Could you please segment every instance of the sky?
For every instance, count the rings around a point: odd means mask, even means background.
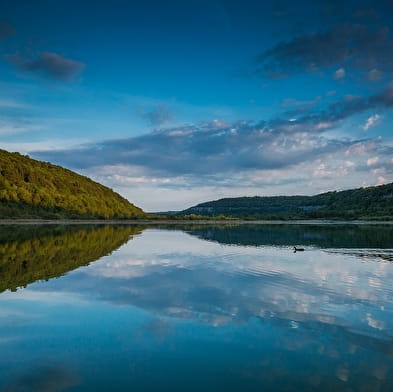
[[[378,185],[393,182],[393,0],[326,1],[316,0],[261,2],[247,0],[131,1],[15,0],[2,4],[0,12],[0,148],[66,167],[110,187],[146,211],[180,210],[205,201],[237,196],[310,195],[326,191]]]

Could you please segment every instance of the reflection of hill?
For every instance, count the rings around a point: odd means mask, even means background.
[[[393,225],[279,225],[241,225],[237,226],[203,226],[187,228],[187,232],[202,239],[227,244],[254,246],[272,245],[275,246],[292,246],[296,245],[313,246],[324,248],[393,248]]]
[[[45,280],[60,276],[67,272],[94,261],[112,252],[128,241],[132,235],[140,233],[141,229],[128,226],[48,226],[25,226],[21,227],[0,227],[0,292],[8,289],[15,290],[19,287],[25,286],[38,280]]]

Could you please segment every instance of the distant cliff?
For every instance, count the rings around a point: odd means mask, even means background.
[[[254,219],[258,218],[265,219],[366,219],[393,220],[393,183],[372,187],[353,189],[344,191],[323,193],[313,196],[298,196],[250,197],[228,198],[202,203],[181,212],[181,216],[193,214],[197,215],[214,216],[224,215],[229,217],[248,218]]]
[[[10,153],[0,149],[0,218],[135,218],[147,216],[144,212],[110,189],[88,178],[56,165],[31,159],[18,153]]]

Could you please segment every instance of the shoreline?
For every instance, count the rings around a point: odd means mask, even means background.
[[[282,220],[234,220],[151,220],[147,219],[143,220],[96,220],[92,219],[90,220],[74,219],[76,220],[66,219],[53,220],[47,219],[0,219],[0,225],[147,225],[156,226],[164,224],[167,225],[247,225],[367,225],[393,225],[393,221],[375,221],[355,220],[351,221],[317,220],[291,220],[290,221]]]

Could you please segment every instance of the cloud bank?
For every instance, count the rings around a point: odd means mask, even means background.
[[[205,175],[235,171],[280,169],[321,158],[328,154],[345,151],[352,146],[367,142],[368,140],[329,137],[325,134],[339,125],[343,120],[371,109],[393,107],[393,84],[380,92],[367,98],[361,97],[348,97],[342,101],[335,102],[323,110],[308,111],[305,115],[300,109],[298,118],[289,117],[285,114],[270,121],[262,121],[258,123],[242,122],[228,123],[217,121],[196,125],[187,125],[155,131],[145,135],[126,139],[110,140],[83,146],[79,149],[47,152],[36,152],[35,156],[77,168],[85,168],[104,165],[125,164],[143,167],[156,175]],[[379,119],[374,116],[365,124],[369,128]]]
[[[76,150],[72,150],[45,152],[36,152],[34,156],[56,162],[60,162],[69,167],[84,168],[106,165],[124,164],[142,167],[153,175],[175,176],[184,175],[210,175],[235,171],[278,169],[294,165],[305,161],[309,161],[330,153],[345,150],[359,142],[342,139],[329,139],[318,134],[297,130],[298,124],[292,125],[295,129],[291,132],[292,124],[285,125],[281,123],[275,130],[263,123],[258,124],[246,123],[231,124],[224,127],[210,123],[197,126],[186,126],[168,129],[133,138],[116,140],[110,140],[92,145],[88,145]]]

